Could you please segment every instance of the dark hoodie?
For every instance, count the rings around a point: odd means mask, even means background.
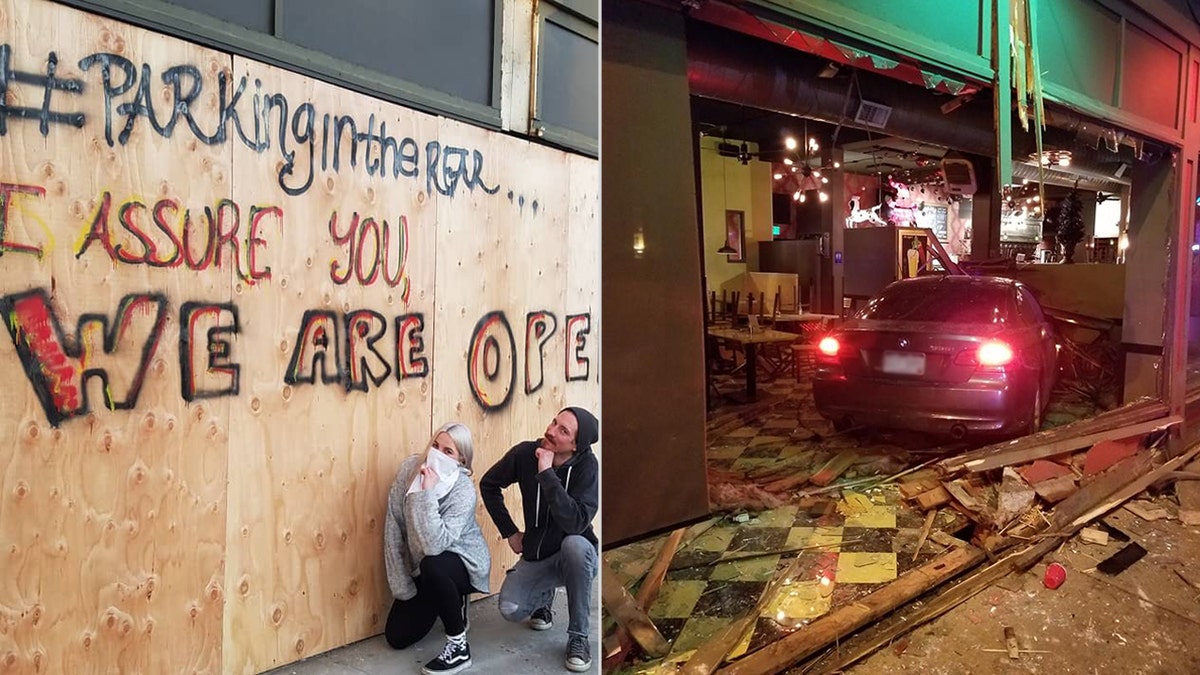
[[[480,482],[480,493],[486,508],[502,537],[506,538],[519,531],[505,506],[502,489],[517,482],[521,491],[525,529],[522,558],[532,561],[540,560],[559,552],[564,536],[572,534],[581,535],[597,546],[598,541],[591,524],[598,508],[598,462],[590,446],[598,440],[598,422],[590,412],[581,408],[571,407],[564,409],[573,413],[577,421],[576,450],[563,465],[538,473],[536,453],[539,441],[524,441],[513,447],[485,473]]]

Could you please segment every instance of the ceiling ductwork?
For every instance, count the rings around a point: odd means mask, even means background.
[[[688,72],[691,94],[737,104],[944,146],[952,150],[987,157],[996,155],[992,100],[989,91],[980,92],[962,106],[946,106],[946,98],[887,77],[859,70],[855,87],[843,76],[825,79],[817,75],[828,63],[801,52],[695,21],[688,26]],[[1043,148],[1070,149],[1074,155],[1071,169],[1048,172],[1057,184],[1071,184],[1078,178],[1081,186],[1104,190],[1115,189],[1129,182],[1122,176],[1132,163],[1154,161],[1171,152],[1168,147],[1098,121],[1047,101]],[[1037,166],[1025,166],[1034,150],[1035,134],[1022,131],[1014,119],[1013,149],[1015,178],[1036,180]],[[884,129],[855,120],[864,98],[866,102],[891,108]]]
[[[995,146],[990,99],[985,95],[945,116],[940,109],[945,99],[908,84],[870,73],[857,72],[857,88],[843,77],[828,79],[816,76],[826,62],[793,50],[694,22],[690,25],[688,39],[689,81],[692,94],[757,108],[814,119],[829,123],[929,142],[962,152],[987,156],[994,155]],[[854,120],[862,100],[891,108],[884,129]]]

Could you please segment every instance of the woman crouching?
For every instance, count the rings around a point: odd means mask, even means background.
[[[427,675],[454,674],[472,665],[466,637],[468,601],[470,592],[487,593],[491,558],[476,517],[477,490],[470,477],[474,445],[468,427],[450,422],[436,431],[426,452],[408,457],[402,463],[389,493],[384,538],[385,563],[389,585],[394,599],[385,628],[385,638],[394,649],[402,649],[419,641],[430,631],[436,619],[440,617],[448,640],[442,652],[421,669]]]

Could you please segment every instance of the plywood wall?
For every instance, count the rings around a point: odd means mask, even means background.
[[[164,672],[255,673],[378,633],[390,602],[381,559],[386,493],[402,458],[423,449],[433,428],[450,419],[465,421],[476,434],[476,477],[518,440],[536,437],[565,403],[599,408],[598,173],[595,161],[383,102],[282,70],[46,2],[0,0],[0,67],[10,74],[0,100],[0,304],[6,328],[0,343],[0,538],[0,664],[12,673]],[[512,560],[480,509],[497,560],[493,581]]]

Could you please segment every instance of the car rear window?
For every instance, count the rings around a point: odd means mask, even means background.
[[[867,305],[860,316],[866,319],[1000,324],[1008,322],[1013,312],[1010,289],[1003,287],[986,286],[977,284],[919,283],[900,283],[889,287]]]

